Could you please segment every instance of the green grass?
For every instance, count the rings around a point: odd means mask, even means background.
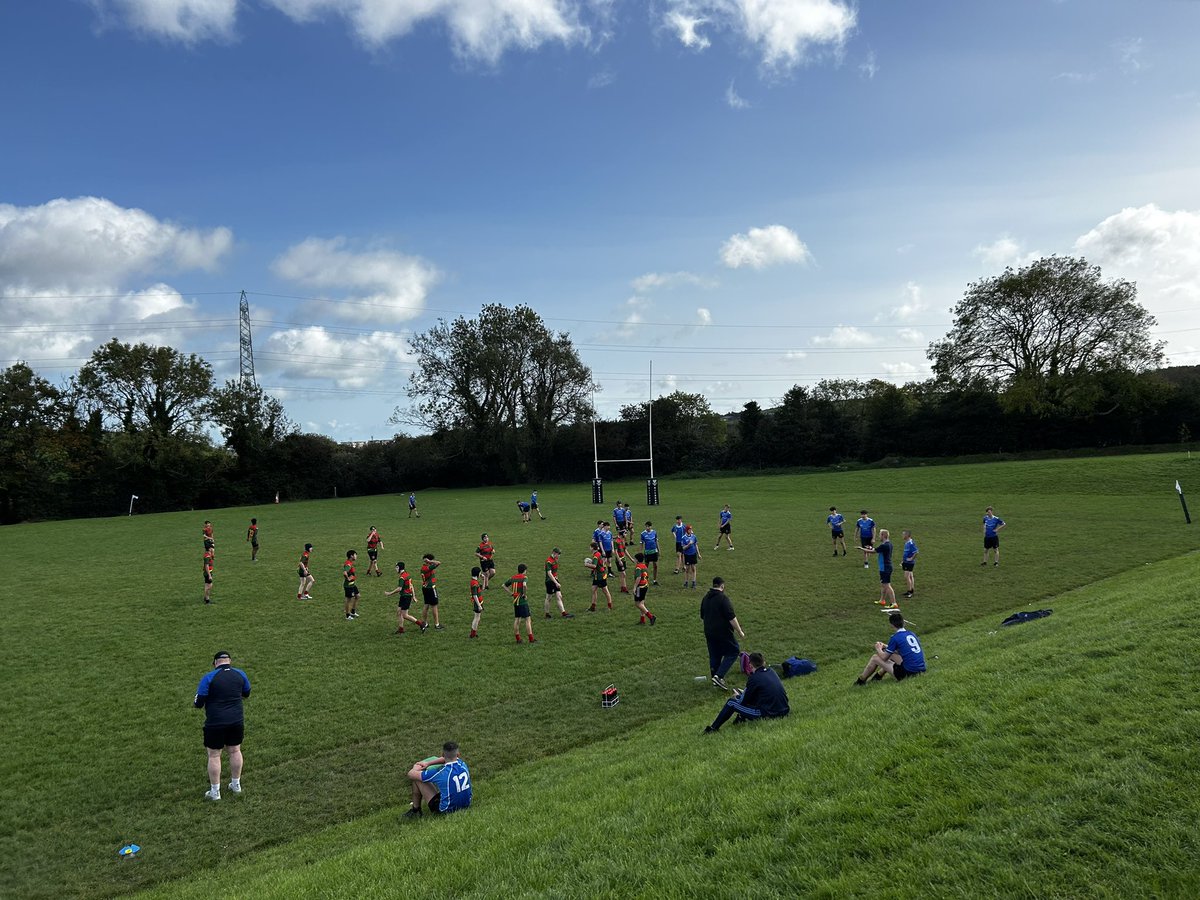
[[[1020,635],[1060,635],[1028,673],[982,668],[913,684],[920,708],[889,710],[884,692],[848,699],[844,689],[882,625],[874,574],[829,553],[824,509],[835,502],[851,519],[864,504],[884,528],[913,528],[921,548],[917,600],[905,607],[926,642],[999,643],[985,632],[1013,609],[1059,603],[1058,595],[1104,578],[1181,555],[1194,545],[1170,486],[1200,471],[1200,461],[1161,456],[666,482],[655,520],[663,535],[677,511],[698,525],[702,541],[701,582],[723,574],[753,648],[775,659],[795,652],[817,660],[823,671],[793,688],[795,716],[726,742],[736,751],[696,747],[695,732],[713,714],[714,695],[690,679],[708,670],[696,612],[700,592],[684,591],[667,571],[649,599],[660,625],[641,629],[624,594],[613,613],[585,616],[587,582],[580,566],[597,512],[584,485],[540,490],[547,521],[521,525],[511,489],[424,493],[421,520],[408,520],[402,497],[385,497],[5,528],[0,587],[5,603],[3,721],[11,723],[0,794],[1,894],[25,896],[112,895],[245,865],[256,891],[319,894],[360,868],[380,878],[345,893],[389,893],[393,882],[431,893],[742,894],[766,873],[732,862],[738,851],[765,843],[779,873],[765,882],[783,893],[866,893],[860,870],[887,879],[892,810],[934,805],[952,812],[906,854],[907,876],[949,894],[977,881],[1020,892],[1022,880],[987,882],[984,875],[1025,870],[1035,888],[1061,863],[1063,895],[1073,893],[1070,872],[1101,851],[1086,839],[1092,820],[1109,817],[1107,795],[1073,791],[1075,807],[1048,790],[1072,784],[1112,791],[1118,769],[1140,794],[1194,797],[1168,748],[1188,724],[1180,697],[1167,691],[1155,705],[1128,685],[1103,696],[1138,741],[1112,741],[1110,714],[1092,710],[1095,732],[1081,734],[1069,723],[1085,713],[1076,688],[1059,699],[1059,671],[1115,670],[1112,655],[1069,654],[1066,609]],[[462,743],[479,790],[462,866],[448,866],[428,838],[397,835],[394,814],[403,807],[404,770],[450,736]],[[479,641],[467,642],[466,574],[481,530],[491,532],[504,577],[525,561],[536,574],[550,546],[562,546],[569,621],[534,620],[540,644],[515,647],[505,596],[491,597]],[[371,523],[384,533],[386,565],[431,551],[441,559],[444,633],[393,635],[395,605],[381,596],[391,577],[366,583],[360,621],[340,617],[340,565],[344,549],[359,548]],[[247,709],[245,796],[205,806],[201,714],[189,707],[195,684],[217,648],[228,648],[255,684]],[[1064,862],[1035,846],[1012,793],[990,770],[1015,772],[1035,744],[1042,808],[1069,823]],[[1123,836],[1163,858],[1185,842],[1169,811],[1153,816],[1119,816]],[[989,503],[1007,520],[1002,568],[979,568],[979,517]],[[218,528],[216,604],[201,606],[199,532],[204,517]],[[294,564],[304,541],[316,543],[317,602],[296,602]],[[736,552],[711,551],[716,513],[724,501],[734,505]],[[770,795],[741,768],[760,759],[787,778]],[[263,550],[253,567],[243,537],[250,514],[261,519]],[[1181,599],[1141,600],[1153,619],[1179,617]],[[685,773],[677,809],[660,810],[668,773]],[[622,706],[602,714],[596,694],[611,680],[621,687]],[[130,840],[146,848],[136,860],[118,861],[115,850]],[[639,485],[609,485],[607,498],[638,499]],[[1019,743],[996,726],[1044,727]],[[1114,603],[1097,607],[1097,626],[1110,627]],[[880,790],[879,772],[897,778],[895,791]],[[915,719],[924,744],[901,736]],[[1136,767],[1112,767],[1137,747]],[[1173,804],[1179,815],[1195,813],[1195,800]],[[868,749],[886,733],[892,750]]]

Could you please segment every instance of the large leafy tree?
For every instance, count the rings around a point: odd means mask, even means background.
[[[65,482],[68,459],[57,438],[57,431],[62,426],[67,410],[62,393],[24,363],[17,363],[0,373],[0,521],[10,522],[41,512],[55,490]]]
[[[723,457],[727,431],[724,419],[713,411],[707,399],[702,394],[676,391],[655,399],[653,405],[654,454],[656,471],[669,472],[717,468]],[[648,436],[649,415],[647,402],[623,406],[619,413],[620,419],[630,426],[630,454],[635,457],[648,452]]]
[[[927,355],[939,380],[961,384],[981,381],[1003,391],[1007,407],[1040,415],[1094,413],[1095,376],[1142,372],[1162,364],[1164,344],[1153,340],[1149,331],[1157,322],[1137,300],[1136,285],[1122,279],[1103,281],[1100,269],[1081,258],[1050,256],[1015,271],[1010,267],[1001,274],[971,284],[953,310],[954,325],[943,340],[930,344]]]
[[[409,410],[397,409],[391,421],[413,424],[438,432],[463,431],[470,435],[472,452],[500,465],[508,478],[536,473],[551,451],[554,434],[558,426],[588,419],[592,415],[591,394],[595,388],[589,368],[582,363],[567,333],[550,331],[535,311],[523,304],[512,308],[488,303],[473,320],[460,316],[451,322],[440,320],[435,326],[410,338],[418,367],[410,379],[408,393],[415,405]]]
[[[207,423],[207,410],[213,387],[213,374],[210,364],[194,354],[185,355],[173,348],[152,346],[144,343],[125,344],[115,338],[93,352],[91,359],[79,372],[78,383],[86,399],[97,406],[105,418],[127,433],[148,433],[156,438],[197,436]]]
[[[264,455],[297,429],[288,418],[280,401],[266,393],[257,385],[231,380],[213,393],[209,407],[211,418],[220,430],[226,445],[237,455],[240,467],[246,469],[255,467],[263,460]]]

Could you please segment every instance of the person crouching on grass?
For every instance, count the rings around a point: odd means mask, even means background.
[[[855,686],[863,686],[872,675],[874,680],[879,681],[887,674],[892,674],[895,679],[899,681],[911,676],[923,674],[926,670],[926,665],[922,647],[916,635],[905,628],[905,621],[901,613],[895,612],[890,614],[889,622],[896,631],[886,645],[881,642],[875,642],[875,653],[868,662],[861,675],[855,680]]]
[[[704,734],[715,733],[730,718],[736,714],[738,723],[763,718],[783,717],[789,714],[790,709],[786,692],[779,675],[767,666],[761,652],[750,653],[749,660],[754,671],[748,676],[745,692],[735,691],[734,696],[727,701],[713,722],[704,729]]]
[[[459,747],[454,741],[448,741],[443,746],[442,756],[428,758],[415,763],[409,771],[408,776],[412,783],[411,808],[402,816],[408,820],[422,817],[422,801],[430,814],[445,814],[468,808],[471,804],[472,790],[469,771],[464,761],[459,758]]]
[[[521,643],[520,624],[524,621],[528,637],[528,642],[532,644],[536,642],[532,629],[530,610],[527,601],[527,568],[526,564],[520,564],[516,574],[504,582],[504,586],[511,590],[514,606],[514,633],[516,642]]]

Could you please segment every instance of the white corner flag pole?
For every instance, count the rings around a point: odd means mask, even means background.
[[[139,499],[138,495],[134,494],[131,496],[129,508],[129,516],[132,517],[133,502]]]
[[[1185,524],[1191,524],[1190,514],[1185,500],[1184,493],[1178,480],[1175,481],[1175,489],[1179,497],[1185,518]]]

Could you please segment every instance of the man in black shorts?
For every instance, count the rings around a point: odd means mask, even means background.
[[[230,774],[229,790],[237,795],[242,792],[240,777],[243,765],[241,748],[244,732],[243,699],[250,697],[251,685],[245,673],[232,667],[230,655],[225,651],[218,651],[213,657],[213,669],[201,677],[194,700],[194,708],[205,708],[204,743],[207,753],[210,788],[204,795],[206,800],[221,800],[220,787],[222,762],[221,757],[222,750],[226,750],[229,756]]]

